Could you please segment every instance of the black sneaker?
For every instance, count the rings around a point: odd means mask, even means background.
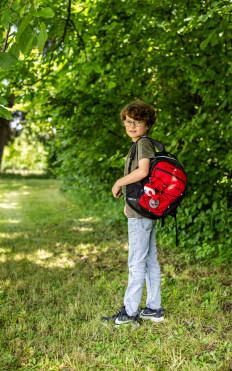
[[[139,312],[140,318],[145,319],[145,320],[149,319],[155,322],[160,322],[164,320],[164,309],[162,307],[159,309],[152,309],[145,307],[147,308],[142,308]]]
[[[120,312],[110,317],[102,317],[101,320],[103,324],[104,325],[106,326],[112,322],[114,323],[114,327],[119,328],[120,325],[127,325],[131,323],[132,326],[137,328],[137,327],[141,326],[139,324],[139,317],[138,313],[136,316],[129,316],[126,311],[125,308],[125,306],[122,306]]]

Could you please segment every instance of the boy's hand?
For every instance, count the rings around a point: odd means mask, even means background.
[[[115,198],[119,198],[121,194],[121,186],[118,185],[118,182],[116,182],[113,187],[112,190],[113,195]]]
[[[127,216],[126,203],[124,207],[124,212],[125,216]]]

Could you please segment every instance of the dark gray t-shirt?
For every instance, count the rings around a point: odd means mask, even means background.
[[[153,159],[155,158],[155,152],[154,145],[147,138],[143,138],[138,141],[138,142],[135,156],[132,162],[131,171],[131,172],[135,170],[139,165],[139,161],[146,158]],[[129,218],[143,218],[140,214],[136,213],[133,209],[130,208],[128,204],[126,204],[127,216]],[[124,172],[124,176],[128,175],[128,168],[130,159],[130,155],[132,148],[133,147],[131,147],[126,159],[126,162]],[[123,191],[124,197],[126,194],[126,186],[123,187]]]

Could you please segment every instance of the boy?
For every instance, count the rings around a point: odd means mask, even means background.
[[[128,259],[129,273],[128,285],[124,299],[124,306],[122,306],[120,312],[110,317],[102,317],[102,323],[107,325],[110,321],[114,321],[115,327],[131,323],[137,327],[139,326],[139,318],[150,319],[157,322],[163,321],[163,309],[161,306],[161,280],[160,267],[157,258],[157,252],[155,238],[155,221],[144,217],[137,213],[126,204],[124,208],[124,212],[128,219],[129,253]],[[126,185],[139,181],[146,177],[149,172],[150,159],[155,158],[155,152],[152,144],[148,139],[144,138],[138,141],[135,157],[132,162],[131,171],[128,175],[129,159],[132,147],[129,152],[126,161],[124,177],[116,181],[112,189],[113,196],[119,199],[121,187],[123,187],[124,196]],[[150,106],[143,102],[135,102],[125,107],[120,113],[121,119],[128,135],[134,143],[140,138],[147,135],[150,129],[156,120],[155,112]],[[146,279],[147,293],[146,307],[138,311],[142,295],[144,283],[144,279]]]

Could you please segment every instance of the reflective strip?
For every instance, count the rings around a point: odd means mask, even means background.
[[[159,156],[159,155],[155,158],[158,159],[163,158],[167,158],[172,160],[177,161],[176,159],[170,156],[171,157],[167,156],[163,156],[165,155]]]
[[[122,324],[129,323],[133,320],[125,321],[119,321],[118,318],[116,318],[115,323],[116,324]]]

